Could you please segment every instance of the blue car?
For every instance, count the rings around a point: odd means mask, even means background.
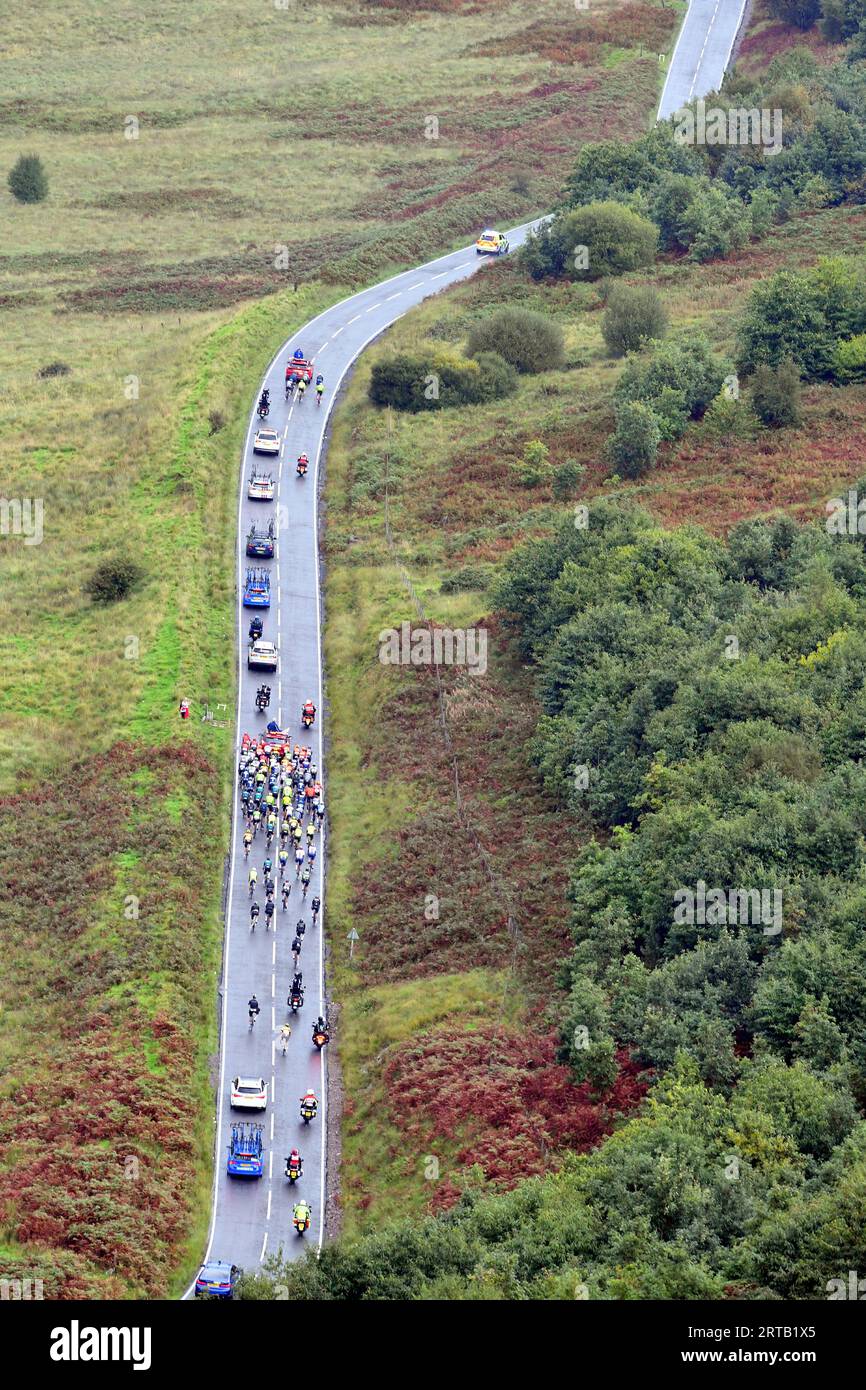
[[[232,1126],[227,1163],[227,1175],[232,1176],[250,1178],[261,1178],[263,1174],[263,1157],[262,1128],[260,1124],[243,1123]]]
[[[259,558],[273,558],[275,551],[275,526],[272,519],[266,528],[252,525],[246,541],[246,552],[247,556]]]
[[[216,1260],[211,1260],[202,1266],[195,1283],[195,1295],[222,1298],[232,1298],[237,1281],[242,1272],[239,1267],[228,1262]]]
[[[268,608],[270,604],[270,575],[263,569],[251,569],[246,569],[243,597],[243,605],[247,607],[259,607]]]

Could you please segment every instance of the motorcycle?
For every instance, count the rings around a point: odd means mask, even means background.
[[[256,707],[259,712],[263,712],[268,708],[270,700],[270,694],[258,691],[255,698]]]
[[[296,469],[298,476],[303,478],[306,474],[308,469],[308,461],[304,459],[299,459],[297,463]]]
[[[306,730],[309,730],[313,724],[315,719],[315,713],[302,708],[301,715],[301,723]]]
[[[293,1224],[299,1237],[303,1236],[310,1226],[310,1220],[309,1216],[301,1216],[293,1218]]]
[[[304,1124],[308,1124],[316,1117],[317,1111],[315,1107],[308,1105],[301,1105],[300,1116]]]
[[[249,641],[254,642],[261,638],[263,631],[263,621],[261,617],[256,616],[251,620],[249,631]]]
[[[303,1006],[304,998],[303,991],[298,991],[289,996],[288,1004],[292,1012],[295,1013]]]
[[[257,414],[260,419],[266,418],[269,414],[269,401],[261,397],[257,407]]]
[[[302,1175],[302,1167],[298,1165],[292,1166],[287,1160],[285,1171],[285,1175],[293,1185]]]
[[[316,1031],[313,1034],[312,1039],[314,1046],[319,1050],[330,1041],[328,1032]]]

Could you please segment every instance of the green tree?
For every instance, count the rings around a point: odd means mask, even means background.
[[[523,262],[535,279],[548,275],[564,275],[569,278],[594,280],[651,265],[655,258],[658,241],[658,230],[652,222],[619,203],[610,200],[588,204],[559,215],[526,245]]]
[[[821,0],[770,0],[770,10],[778,18],[804,31],[809,29],[815,24],[821,13]]]
[[[802,421],[802,413],[800,397],[800,373],[791,359],[786,359],[775,368],[762,363],[756,369],[752,385],[752,405],[757,416],[767,428],[798,427]]]
[[[633,479],[639,477],[654,465],[661,436],[657,420],[651,409],[642,400],[625,401],[617,410],[616,429],[608,442],[608,451],[611,462],[616,472],[626,478]]]
[[[752,224],[748,210],[739,199],[728,194],[718,186],[699,189],[682,213],[677,231],[677,242],[689,250],[690,259],[702,262],[727,255],[732,251],[745,245],[751,232]]]

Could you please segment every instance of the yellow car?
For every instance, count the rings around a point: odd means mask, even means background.
[[[504,234],[492,229],[485,229],[475,243],[476,254],[483,255],[497,255],[505,254],[509,249],[509,243]]]

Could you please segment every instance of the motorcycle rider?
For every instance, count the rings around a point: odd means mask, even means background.
[[[309,1109],[315,1114],[317,1113],[318,1103],[314,1092],[310,1089],[300,1098],[301,1110]]]
[[[326,1043],[329,1041],[329,1030],[324,1020],[320,1015],[313,1027],[312,1032],[312,1036],[314,1043],[318,1035],[323,1037]]]
[[[310,1224],[311,1214],[311,1207],[304,1201],[296,1203],[293,1209],[293,1222],[299,1234]]]
[[[287,1176],[290,1169],[295,1170],[299,1178],[303,1175],[303,1161],[297,1149],[293,1148],[286,1160],[286,1172]]]

